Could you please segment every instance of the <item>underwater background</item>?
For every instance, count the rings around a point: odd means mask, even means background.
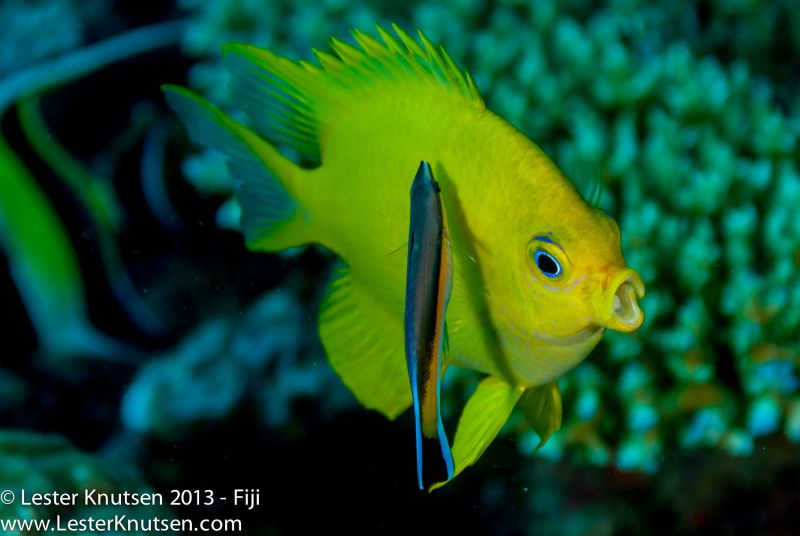
[[[245,534],[295,534],[323,526],[354,532],[466,529],[470,533],[563,535],[650,533],[798,534],[800,526],[800,14],[791,0],[704,0],[680,2],[549,0],[354,1],[183,0],[167,1],[3,0],[0,4],[0,302],[0,489],[143,491],[260,489],[260,505],[248,511],[230,505],[115,508],[134,516],[241,518]],[[218,49],[230,40],[254,43],[295,59],[311,59],[311,48],[326,50],[329,38],[393,23],[444,45],[456,62],[471,73],[488,106],[537,142],[574,181],[620,222],[625,258],[647,284],[645,325],[633,334],[608,333],[586,361],[558,381],[564,398],[564,426],[534,455],[538,439],[516,414],[477,464],[443,489],[428,495],[417,492],[412,420],[408,411],[393,423],[359,405],[330,368],[317,338],[316,311],[335,259],[315,247],[275,255],[248,252],[238,231],[238,209],[221,154],[196,150],[160,95],[161,83],[187,84],[234,114]],[[448,430],[477,380],[470,373],[449,373],[441,396]],[[88,509],[27,506],[0,504],[0,518],[86,517]]]

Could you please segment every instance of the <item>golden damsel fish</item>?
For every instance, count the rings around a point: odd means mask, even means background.
[[[404,319],[408,262],[391,253],[407,241],[410,226],[411,182],[422,161],[427,163],[438,184],[452,258],[452,290],[445,314],[448,346],[442,367],[461,366],[486,374],[461,414],[453,445],[454,475],[476,461],[500,430],[513,409],[518,406],[544,442],[561,424],[561,399],[555,380],[583,360],[608,328],[631,332],[644,321],[638,301],[644,294],[644,283],[622,258],[618,224],[603,212],[585,202],[567,179],[534,143],[486,107],[469,75],[460,71],[446,52],[430,43],[420,32],[418,42],[395,26],[396,37],[379,27],[380,41],[356,30],[353,35],[360,49],[333,39],[333,54],[315,51],[319,64],[291,61],[254,46],[230,43],[222,49],[231,78],[231,91],[246,114],[246,126],[186,89],[166,86],[166,96],[196,142],[224,152],[237,185],[237,197],[242,209],[242,228],[250,249],[273,251],[316,242],[335,252],[341,259],[321,305],[320,336],[332,366],[361,403],[394,419],[413,402],[404,352]],[[293,147],[311,167],[300,167],[276,150],[275,145]],[[433,424],[423,417],[423,430]]]

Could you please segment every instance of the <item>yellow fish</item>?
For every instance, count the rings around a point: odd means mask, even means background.
[[[408,239],[411,183],[421,162],[428,162],[439,186],[452,254],[452,288],[446,312],[448,346],[443,365],[469,368],[486,374],[461,414],[453,445],[454,476],[477,460],[517,406],[544,442],[561,424],[561,401],[556,379],[582,361],[608,330],[633,331],[644,321],[638,301],[645,293],[642,278],[622,258],[618,225],[602,211],[586,203],[574,187],[535,144],[485,106],[470,76],[458,68],[444,49],[431,44],[420,31],[418,41],[394,25],[395,36],[378,26],[379,40],[356,30],[352,34],[360,49],[333,38],[331,54],[315,51],[319,65],[289,60],[248,44],[227,44],[222,51],[231,76],[231,89],[249,121],[246,127],[190,91],[172,86],[165,87],[166,97],[196,142],[226,153],[242,210],[242,227],[249,248],[274,252],[300,244],[320,243],[341,258],[321,306],[318,330],[331,364],[362,405],[379,411],[392,420],[411,405],[412,399],[404,348],[405,257],[393,253]],[[299,152],[310,167],[301,167],[276,151],[275,144],[287,145]]]

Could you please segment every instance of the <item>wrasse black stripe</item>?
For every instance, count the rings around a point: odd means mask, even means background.
[[[439,194],[440,188],[433,178],[432,170],[427,162],[422,162],[412,183],[405,309],[405,348],[413,399],[416,434],[418,486],[422,489],[433,483],[448,480],[453,475],[453,460],[440,416],[439,404],[445,312],[452,284],[452,263],[446,233],[446,223]]]

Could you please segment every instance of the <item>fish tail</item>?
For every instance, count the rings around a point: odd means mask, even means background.
[[[454,473],[454,464],[449,444],[444,429],[440,429],[431,438],[417,430],[417,472],[419,489],[423,490],[435,483],[450,480]]]
[[[307,172],[284,157],[269,143],[254,131],[238,122],[192,91],[180,87],[168,85],[162,88],[168,103],[184,122],[191,138],[198,144],[220,151],[227,156],[229,169],[236,183],[236,195],[242,209],[241,225],[248,248],[266,251],[276,251],[312,242],[309,214],[299,200],[299,185],[303,179],[302,175]]]
[[[454,462],[447,436],[442,422],[440,398],[442,371],[443,340],[439,339],[439,352],[434,356],[426,356],[430,359],[417,359],[415,355],[409,362],[412,390],[412,398],[414,409],[417,449],[417,472],[419,489],[422,490],[434,483],[451,479],[454,472]]]
[[[454,473],[454,462],[449,443],[443,425],[440,413],[440,375],[436,374],[434,381],[424,382],[430,385],[422,385],[424,393],[419,393],[419,389],[412,387],[412,395],[414,407],[417,449],[417,472],[419,489],[422,490],[434,483],[451,479]]]

